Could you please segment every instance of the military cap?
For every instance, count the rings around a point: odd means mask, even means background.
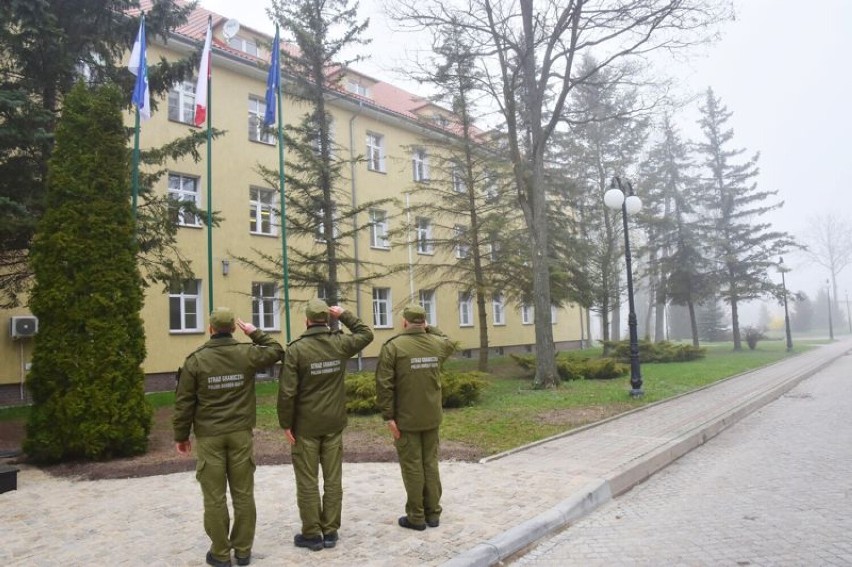
[[[226,307],[218,307],[211,312],[210,317],[210,324],[213,328],[218,330],[223,329],[231,329],[234,325],[235,319],[234,314],[230,308]]]
[[[409,304],[403,308],[403,318],[410,323],[425,323],[426,319],[426,311],[422,306],[415,304]]]
[[[305,309],[307,319],[311,321],[322,322],[327,322],[329,318],[329,307],[325,301],[314,297],[307,302]]]

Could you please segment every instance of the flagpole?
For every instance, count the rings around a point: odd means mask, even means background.
[[[213,228],[212,217],[212,133],[211,125],[212,107],[212,83],[210,69],[212,62],[208,58],[208,67],[205,71],[207,74],[207,102],[206,115],[207,137],[207,231],[208,273],[208,301],[210,312],[214,309],[213,292],[213,271],[212,248],[212,232]],[[212,28],[212,15],[208,20],[209,27]],[[212,45],[208,57],[212,59]]]
[[[135,125],[133,158],[132,181],[132,213],[134,225],[134,231],[136,230],[137,210],[137,206],[139,187],[139,173],[140,151],[140,114],[139,107],[135,106]]]
[[[289,344],[291,337],[290,304],[289,298],[288,259],[286,229],[286,211],[284,165],[283,117],[282,90],[282,82],[280,77],[280,64],[278,63],[280,54],[280,44],[276,42],[273,49],[278,49],[279,53],[273,55],[273,60],[279,67],[276,71],[278,77],[276,93],[278,113],[277,130],[279,157],[279,182],[281,219],[280,220],[282,239],[282,264],[283,276],[285,321],[286,339]],[[279,39],[279,27],[276,23],[276,39]]]

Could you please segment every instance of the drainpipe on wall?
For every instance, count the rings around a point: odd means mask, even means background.
[[[407,219],[408,226],[407,235],[408,259],[409,283],[409,302],[411,303],[415,302],[414,291],[413,258],[412,251],[411,226],[410,209],[410,193],[406,192],[405,196]]]
[[[358,110],[350,119],[349,124],[350,152],[350,180],[352,200],[351,203],[354,211],[357,207],[356,178],[356,169],[354,143],[354,124],[356,119],[363,109],[363,102],[359,100]],[[356,315],[360,320],[361,316],[360,271],[358,229],[358,219],[357,214],[353,214],[353,243],[354,255],[355,293]],[[363,354],[359,351],[357,358],[357,367],[358,371],[363,371]]]

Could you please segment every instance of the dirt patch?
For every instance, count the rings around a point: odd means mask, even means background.
[[[72,462],[42,467],[45,471],[56,476],[73,477],[91,480],[151,476],[194,470],[195,459],[181,456],[176,453],[172,435],[171,422],[172,410],[168,408],[156,409],[147,453],[138,456],[99,462]],[[369,432],[346,429],[344,433],[344,462],[395,462],[397,457],[389,435],[381,437]],[[291,463],[290,450],[281,430],[268,430],[256,429],[254,439],[255,461],[260,465]],[[17,421],[0,421],[0,457],[5,456],[4,461],[11,463],[26,461],[20,450],[25,434],[24,423]],[[441,460],[474,461],[484,456],[481,451],[463,444],[446,441],[441,444]]]

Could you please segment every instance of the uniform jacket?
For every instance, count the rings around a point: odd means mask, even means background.
[[[300,337],[289,344],[279,383],[279,392],[277,409],[280,426],[284,429],[291,429],[294,434],[309,437],[317,437],[339,432],[346,426],[347,420],[345,405],[346,400],[344,380],[347,360],[373,341],[373,331],[351,312],[345,310],[338,318],[353,334],[345,334],[341,331],[331,331],[325,324],[309,327]]]
[[[395,420],[398,428],[403,431],[423,431],[439,427],[442,417],[442,398],[440,374],[442,364],[453,352],[454,346],[447,336],[436,327],[410,328],[390,339],[382,347],[376,369],[376,384],[377,404],[384,420]]]
[[[239,342],[228,334],[209,339],[205,344],[188,356],[179,373],[173,422],[175,442],[188,440],[192,427],[197,437],[219,435],[245,429],[252,429],[256,423],[255,371],[271,366],[283,356],[284,349],[277,341],[262,331],[256,330],[250,336],[252,343]]]

